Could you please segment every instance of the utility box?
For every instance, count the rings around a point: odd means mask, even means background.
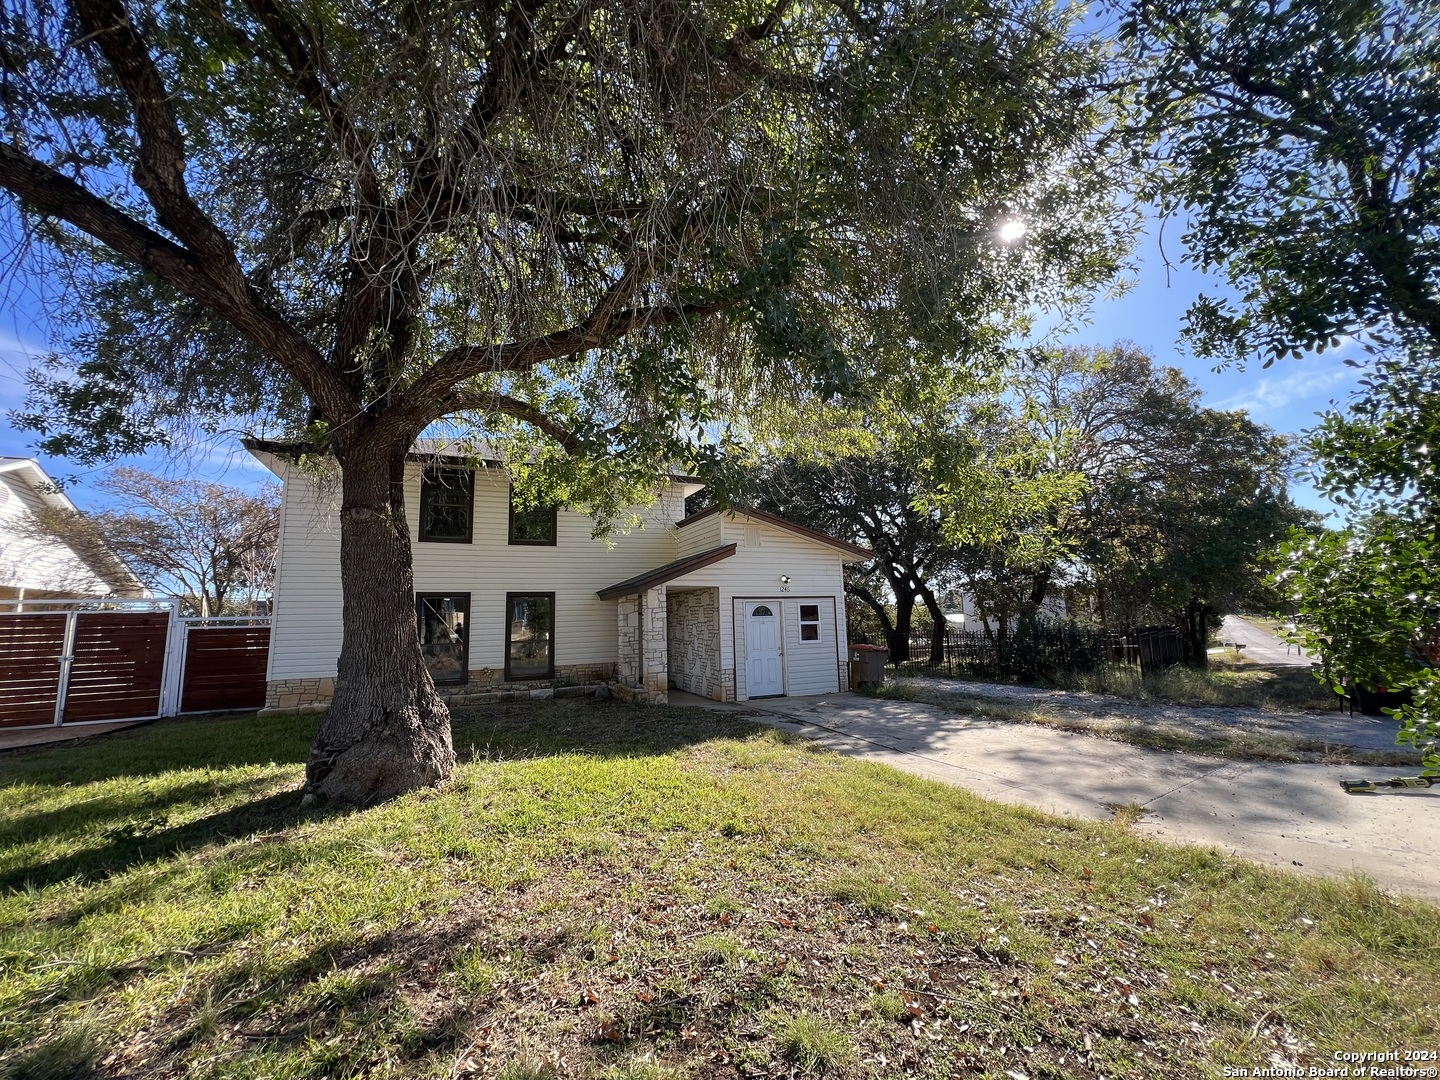
[[[888,659],[888,649],[883,646],[860,644],[854,644],[849,647],[850,667],[850,689],[855,690],[866,684],[875,685],[883,684],[885,677],[885,666]]]

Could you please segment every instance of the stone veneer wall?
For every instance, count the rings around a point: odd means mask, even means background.
[[[714,700],[725,701],[726,682],[722,678],[721,657],[719,589],[714,588],[674,590],[668,593],[667,632],[669,658],[668,665],[669,681],[676,688]]]
[[[267,683],[265,705],[261,715],[271,712],[313,711],[327,706],[333,696],[334,688],[334,677],[272,680]]]
[[[614,693],[622,700],[646,703],[664,704],[668,701],[667,642],[667,603],[665,586],[661,585],[641,593],[619,598],[617,602],[617,630],[618,660]]]

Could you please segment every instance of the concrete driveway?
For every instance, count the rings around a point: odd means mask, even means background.
[[[1110,819],[1117,807],[1135,803],[1147,811],[1135,826],[1137,832],[1166,840],[1210,845],[1267,865],[1325,876],[1361,872],[1385,889],[1440,902],[1440,788],[1346,796],[1338,787],[1339,778],[1389,776],[1395,769],[1239,762],[1191,754],[1153,751],[1095,737],[1062,732],[1028,724],[998,722],[955,715],[928,705],[845,694],[815,698],[773,699],[723,705],[672,692],[671,704],[702,705],[744,715],[812,740],[842,754],[875,760],[998,800],[1091,819]]]

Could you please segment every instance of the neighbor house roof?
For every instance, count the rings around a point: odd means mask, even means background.
[[[875,557],[872,551],[822,532],[803,526],[777,515],[747,507],[737,506],[723,510],[719,507],[712,507],[677,522],[676,528],[682,528],[716,514],[724,512],[732,516],[741,515],[773,526],[810,540],[830,546],[861,561],[868,561]]]
[[[57,537],[54,542],[65,546],[101,581],[117,595],[148,597],[150,592],[122,559],[97,539],[94,548],[87,552],[78,550]],[[13,475],[37,499],[52,508],[73,513],[80,511],[35,459],[12,456],[0,456],[0,474]]]
[[[597,592],[599,598],[605,600],[643,592],[681,576],[708,566],[730,557],[736,552],[737,544],[731,543],[679,559],[634,576]]]

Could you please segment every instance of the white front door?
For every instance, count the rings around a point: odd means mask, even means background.
[[[746,673],[747,695],[751,697],[778,696],[784,694],[780,649],[780,619],[778,603],[755,603],[747,606],[746,627]]]

